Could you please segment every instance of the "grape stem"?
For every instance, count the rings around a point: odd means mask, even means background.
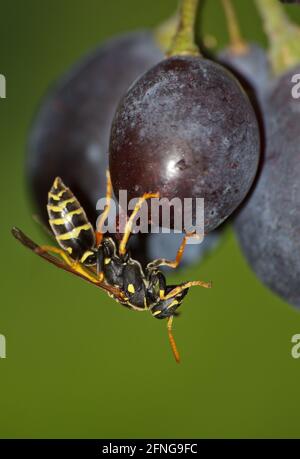
[[[165,21],[156,27],[154,31],[154,37],[157,44],[160,49],[164,52],[168,50],[173,42],[175,34],[178,28],[179,22],[179,10]]]
[[[235,11],[231,0],[222,0],[223,8],[225,13],[228,30],[229,35],[230,39],[230,49],[233,54],[238,55],[242,55],[246,54],[248,50],[248,46],[242,36],[238,21],[237,16]]]
[[[300,40],[300,28],[296,24],[292,23],[286,14],[283,5],[277,0],[255,0],[258,10],[263,21],[265,32],[269,40],[269,55],[274,74],[279,75],[300,63],[300,50],[299,46]]]
[[[177,55],[185,55],[200,56],[200,52],[198,47],[195,42],[195,27],[199,4],[199,0],[181,0],[180,15],[179,25],[172,44],[170,49],[167,55],[169,57]]]

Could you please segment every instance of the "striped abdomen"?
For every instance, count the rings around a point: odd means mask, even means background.
[[[48,203],[47,207],[50,225],[58,243],[61,247],[67,251],[74,260],[81,260],[82,256],[90,250],[94,248],[95,244],[95,236],[93,228],[80,204],[71,191],[64,184],[61,179],[57,177],[54,181],[53,185],[48,195]]]

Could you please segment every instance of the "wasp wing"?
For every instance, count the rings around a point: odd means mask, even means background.
[[[118,288],[108,285],[104,282],[94,282],[90,279],[74,269],[69,265],[53,255],[48,252],[43,251],[40,246],[33,241],[27,236],[19,229],[14,226],[11,231],[13,236],[23,245],[28,248],[36,254],[50,263],[53,264],[59,268],[71,273],[100,288],[110,295],[111,295],[121,302],[124,301],[124,295]],[[86,268],[92,275],[96,275],[96,272]]]
[[[35,214],[33,214],[32,217],[35,223],[37,223],[41,228],[47,235],[50,238],[55,241],[56,241],[56,239],[53,233],[50,228],[50,227],[43,223],[43,222],[39,215]]]

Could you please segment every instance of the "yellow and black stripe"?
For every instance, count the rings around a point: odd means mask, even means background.
[[[80,260],[86,252],[94,248],[95,244],[95,236],[93,228],[80,204],[69,188],[67,188],[58,176],[54,181],[53,185],[48,195],[48,203],[47,207],[49,218],[49,223],[58,243],[63,249],[67,251],[74,260]]]

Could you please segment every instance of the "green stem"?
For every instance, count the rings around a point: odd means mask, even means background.
[[[199,0],[181,0],[180,17],[180,21],[172,46],[167,54],[168,56],[183,55],[187,55],[200,56],[200,52],[198,47],[195,42],[195,28],[197,13],[198,12]]]
[[[170,47],[173,42],[175,34],[178,28],[179,22],[179,10],[175,14],[161,24],[156,27],[154,31],[154,37],[157,44],[160,49],[165,53]]]
[[[237,16],[232,4],[232,0],[222,0],[224,10],[226,18],[227,24],[230,40],[230,49],[233,54],[237,55],[241,55],[245,54],[248,50],[248,46],[242,36],[238,21]]]
[[[277,0],[256,0],[256,4],[263,21],[265,31],[270,43],[269,54],[274,74],[278,75],[295,66],[300,63],[300,28],[291,22],[285,12],[283,5]]]

